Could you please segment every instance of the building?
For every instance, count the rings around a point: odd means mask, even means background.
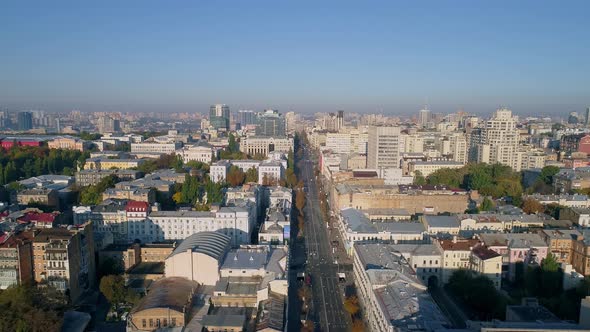
[[[152,331],[175,328],[183,329],[190,321],[197,310],[193,310],[198,303],[198,297],[203,295],[198,293],[200,286],[197,282],[179,277],[167,277],[156,281],[151,285],[147,293],[131,311],[127,320],[127,331]]]
[[[354,151],[354,147],[351,140],[351,133],[343,133],[337,132],[339,133],[327,133],[326,138],[325,149],[337,154],[349,154]]]
[[[426,128],[428,127],[428,123],[430,122],[432,117],[431,115],[431,111],[425,106],[424,108],[419,111],[418,116],[418,125],[422,128]]]
[[[572,264],[573,248],[574,242],[583,236],[579,231],[566,229],[557,229],[555,230],[543,230],[539,232],[539,234],[549,246],[549,253],[550,251],[559,263]]]
[[[282,163],[279,161],[273,160],[271,161],[266,161],[261,163],[258,167],[258,184],[265,185],[279,185],[280,181],[284,179],[284,172],[285,170]]]
[[[565,207],[574,208],[590,208],[590,198],[586,195],[575,194],[571,195],[566,194],[554,195],[549,195],[534,194],[526,197],[535,200],[544,205],[554,204]]]
[[[441,169],[458,169],[463,167],[464,165],[463,163],[454,161],[414,161],[409,163],[409,167],[408,169],[411,174],[417,174],[418,171],[422,176],[426,177],[435,172]]]
[[[176,155],[181,157],[184,163],[187,163],[191,161],[195,161],[208,164],[213,160],[214,156],[214,149],[208,144],[199,144],[195,145],[185,146],[182,148],[175,151]]]
[[[430,296],[424,283],[416,277],[416,273],[405,258],[400,254],[394,246],[381,244],[355,244],[353,253],[353,273],[358,296],[363,309],[362,311],[368,324],[368,330],[378,332],[397,331],[401,332],[414,330],[427,331],[443,330],[448,326],[448,322],[434,301]]]
[[[34,280],[33,269],[33,254],[32,243],[33,233],[29,231],[26,232],[6,233],[0,236],[0,289],[5,289],[11,286],[29,283]]]
[[[266,110],[258,114],[257,117],[256,136],[263,137],[285,137],[286,133],[285,126],[285,118],[276,110]]]
[[[293,142],[293,138],[289,137],[265,137],[249,136],[251,137],[242,138],[240,142],[240,151],[252,156],[256,155],[260,155],[265,157],[271,152],[276,151],[280,152],[287,153],[294,150]]]
[[[59,200],[58,193],[56,190],[44,188],[34,188],[32,189],[28,189],[22,190],[17,193],[17,200],[18,204],[22,205],[37,204],[52,207],[59,207]]]
[[[500,254],[482,245],[477,245],[471,250],[469,269],[478,274],[485,276],[492,281],[497,290],[501,289],[503,258]]]
[[[522,233],[483,233],[478,236],[484,245],[490,249],[503,256],[502,277],[506,278],[513,281],[519,276],[516,275],[524,272],[519,266],[540,265],[543,259],[547,256],[548,246],[542,238],[538,234]]]
[[[469,193],[465,191],[455,189],[451,189],[444,186],[384,185],[349,184],[341,183],[333,186],[332,199],[333,199],[332,206],[338,209],[342,209],[348,207],[364,210],[375,208],[387,208],[404,209],[413,214],[420,213],[435,214],[444,212],[461,213],[465,211],[469,205]]]
[[[221,130],[229,130],[230,114],[230,109],[228,105],[222,104],[210,105],[209,120],[210,124],[214,129]]]
[[[103,262],[109,259],[125,271],[128,270],[141,263],[161,263],[165,262],[166,258],[171,254],[175,247],[176,243],[134,243],[130,245],[126,244],[112,244],[100,250],[98,254],[99,262]]]
[[[97,125],[98,130],[100,134],[120,132],[121,130],[120,124],[120,120],[113,117],[109,115],[102,115],[98,118]]]
[[[519,139],[520,133],[516,126],[517,118],[512,115],[512,111],[506,108],[499,108],[494,114],[492,118],[486,121],[482,128],[478,131],[472,132],[471,142],[476,152],[477,159],[474,161],[492,164],[498,163],[512,167],[516,171],[520,171],[521,165],[516,157],[519,147]]]
[[[101,180],[111,175],[116,176],[119,180],[124,181],[131,181],[139,178],[144,175],[140,172],[135,170],[121,169],[84,169],[86,170],[81,170],[75,173],[75,180],[77,185],[82,186],[97,185]]]
[[[252,110],[239,110],[238,109],[236,122],[239,123],[241,128],[245,128],[246,126],[255,125],[257,124],[256,113]]]
[[[134,186],[127,185],[122,187],[116,188],[108,188],[103,192],[102,197],[103,200],[111,199],[128,200],[144,202],[151,204],[155,203],[156,199],[156,190],[152,188],[138,188]]]
[[[368,132],[367,161],[367,168],[371,169],[386,168],[400,168],[400,127],[390,127],[370,126]]]
[[[33,269],[36,282],[46,281],[60,291],[67,292],[72,302],[76,302],[84,292],[92,289],[96,283],[96,268],[94,250],[93,228],[90,222],[71,229],[63,228],[51,228],[35,230],[33,241]]]
[[[28,112],[18,112],[17,117],[17,130],[20,131],[27,131],[32,129],[33,127],[32,117],[32,113]]]
[[[425,226],[427,233],[433,235],[437,234],[454,235],[458,235],[460,228],[460,223],[458,217],[454,215],[450,216],[440,215],[424,215],[419,218]]]
[[[250,243],[253,229],[256,222],[256,205],[251,203],[247,203],[242,207],[222,207],[216,211],[153,211],[149,216],[149,222],[154,225],[154,240],[158,241],[171,240],[182,240],[196,233],[210,231],[220,232],[230,237],[232,245],[237,245]]]
[[[438,247],[442,254],[442,262],[441,266],[442,272],[442,283],[447,284],[453,273],[460,269],[466,269],[470,268],[470,258],[472,249],[480,243],[480,241],[476,239],[458,239],[455,235],[452,240],[445,240],[439,239],[434,241],[434,244]]]
[[[572,264],[575,270],[579,273],[585,276],[590,276],[590,231],[584,229],[581,236],[577,237],[573,243],[572,258]]]
[[[145,142],[131,143],[131,153],[152,153],[171,154],[175,152],[182,147],[182,142],[165,142],[143,141]]]
[[[373,243],[377,242],[398,243],[422,243],[425,239],[425,230],[423,224],[416,222],[385,222],[381,221],[373,222],[361,211],[353,208],[346,208],[341,210],[337,227],[343,240],[344,247],[348,254],[352,256],[353,245],[356,243]]]
[[[72,137],[61,136],[48,141],[48,147],[51,149],[62,149],[77,150],[83,152],[87,150],[89,146],[89,143],[83,140],[78,138]]]
[[[95,169],[99,170],[118,169],[130,169],[138,167],[145,162],[143,159],[120,159],[98,158],[87,158],[84,166],[84,170],[90,170]]]
[[[230,248],[230,238],[222,233],[214,232],[201,232],[192,235],[183,240],[174,250],[165,261],[165,273],[166,277],[182,277],[200,284],[214,286],[219,280],[219,270],[224,259]]]

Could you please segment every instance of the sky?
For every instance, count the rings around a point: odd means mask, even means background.
[[[583,110],[590,102],[590,1],[336,1],[147,1],[6,1],[0,3],[0,110],[42,109],[52,111],[119,111],[206,112],[209,104],[226,103],[234,110],[274,108],[283,111],[310,112],[329,112],[341,109],[350,112],[401,114],[416,112],[427,102],[434,112],[452,112],[460,109],[475,113],[489,113],[502,104],[521,114],[552,114]]]

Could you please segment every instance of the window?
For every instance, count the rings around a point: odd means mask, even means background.
[[[146,328],[146,319],[142,319],[142,327],[145,328]]]

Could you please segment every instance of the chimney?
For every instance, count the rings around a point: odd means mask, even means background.
[[[453,240],[452,240],[455,245],[457,242],[457,236],[455,235],[453,235]]]

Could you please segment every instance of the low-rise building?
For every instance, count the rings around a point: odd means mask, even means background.
[[[17,201],[19,205],[37,204],[52,207],[59,207],[59,200],[58,193],[56,190],[44,188],[35,188],[33,189],[28,189],[22,190],[17,193]]]
[[[572,258],[572,264],[575,270],[579,273],[585,276],[590,276],[590,231],[585,230],[581,232],[581,236],[577,237],[573,243]]]
[[[146,161],[142,159],[119,159],[97,158],[88,158],[84,165],[84,170],[89,170],[95,169],[99,170],[118,169],[130,169],[138,167]]]
[[[452,240],[444,240],[440,239],[433,242],[438,247],[442,254],[441,256],[442,262],[441,266],[442,272],[441,277],[444,284],[448,283],[453,273],[460,269],[468,269],[470,266],[470,258],[472,249],[480,243],[480,241],[476,239],[460,239],[454,236]]]
[[[582,234],[578,230],[562,229],[556,229],[554,230],[543,230],[538,233],[544,240],[548,244],[549,248],[549,252],[551,252],[555,258],[559,263],[571,264],[572,260],[573,242],[580,238]]]
[[[443,161],[445,160],[436,161],[414,161],[410,162],[408,166],[408,170],[411,174],[415,174],[419,171],[422,176],[426,177],[435,172],[441,169],[447,168],[450,169],[458,169],[463,167],[465,163],[453,161]]]
[[[279,161],[267,161],[261,163],[258,167],[258,184],[265,185],[278,185],[280,181],[284,178],[284,169],[283,164]]]
[[[121,186],[118,188],[109,188],[104,191],[102,195],[102,199],[105,200],[110,199],[129,200],[145,202],[152,204],[156,201],[156,190],[152,188],[139,188],[132,186],[126,185],[128,186]]]
[[[182,147],[182,142],[165,142],[143,141],[145,142],[131,143],[131,153],[156,153],[169,154],[173,153]]]
[[[90,144],[86,141],[79,138],[67,136],[60,136],[48,141],[47,144],[50,149],[62,149],[77,150],[83,152],[89,148]]]
[[[470,264],[469,266],[470,270],[486,277],[492,281],[497,290],[501,289],[502,272],[503,260],[502,256],[498,253],[482,245],[477,245],[472,249],[470,257]]]
[[[460,224],[459,220],[457,216],[431,215],[423,215],[420,219],[424,224],[427,233],[432,235],[439,234],[445,234],[458,235],[460,228]]]
[[[80,186],[85,186],[94,185],[98,184],[101,180],[107,177],[112,175],[116,176],[119,180],[124,181],[131,181],[139,178],[144,175],[140,172],[135,170],[119,169],[84,169],[86,170],[81,170],[75,173],[76,183]]]
[[[555,195],[548,195],[535,194],[527,196],[527,197],[535,200],[544,205],[554,204],[566,207],[575,208],[590,208],[590,198],[586,195],[575,194],[571,195],[567,194]]]
[[[473,231],[500,232],[506,231],[511,232],[519,232],[531,229],[539,229],[544,227],[545,220],[537,214],[528,215],[523,213],[517,214],[487,213],[483,213],[481,214],[462,214],[456,215],[460,222],[460,230],[465,233]]]
[[[224,259],[230,248],[230,238],[222,233],[214,232],[199,232],[188,237],[178,245],[165,261],[165,273],[166,277],[182,277],[200,284],[214,286],[219,280],[219,270]]]
[[[585,228],[590,227],[590,208],[566,208],[564,209],[560,209],[559,214],[560,219],[570,220],[579,226]]]
[[[176,155],[181,157],[184,163],[187,163],[191,161],[195,161],[208,164],[211,162],[215,155],[215,151],[213,147],[206,143],[205,144],[201,144],[186,146],[182,148],[175,151]]]
[[[263,137],[250,136],[241,139],[240,144],[240,151],[252,156],[257,155],[267,156],[270,152],[277,151],[287,153],[290,151],[294,151],[293,138],[289,137]]]

